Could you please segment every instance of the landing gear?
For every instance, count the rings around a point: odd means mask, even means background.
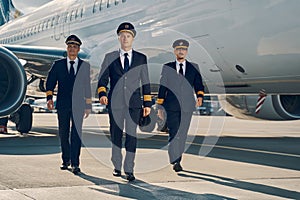
[[[0,133],[6,134],[7,133],[7,129],[8,117],[0,117]]]
[[[33,111],[30,105],[25,103],[24,103],[17,112],[13,113],[10,118],[10,120],[16,124],[16,130],[21,133],[27,133],[31,130],[32,126],[32,118],[33,120],[32,113]]]

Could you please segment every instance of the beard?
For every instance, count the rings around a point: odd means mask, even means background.
[[[184,59],[185,58],[184,55],[182,55],[178,54],[177,57],[177,59]]]

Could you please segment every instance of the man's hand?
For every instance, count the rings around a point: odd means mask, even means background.
[[[163,109],[158,109],[158,113],[157,116],[162,120],[164,120],[164,113]]]
[[[99,101],[102,105],[108,105],[108,98],[106,96],[102,96]]]
[[[47,101],[47,106],[48,110],[53,110],[54,108],[54,104],[52,99]]]
[[[91,112],[91,109],[86,109],[85,108],[84,119],[88,117]]]
[[[151,108],[149,107],[144,107],[143,110],[143,117],[145,117],[149,115],[151,111]]]
[[[197,98],[196,107],[200,107],[202,105],[203,99],[202,97],[199,97]]]

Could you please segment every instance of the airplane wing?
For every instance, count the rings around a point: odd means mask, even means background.
[[[4,47],[15,54],[23,63],[22,63],[26,72],[30,74],[39,78],[45,78],[54,60],[56,60],[67,56],[67,54],[66,49],[51,47],[38,46],[18,45],[3,45],[3,47]],[[79,56],[83,59],[87,58],[87,54],[83,52],[80,52]]]

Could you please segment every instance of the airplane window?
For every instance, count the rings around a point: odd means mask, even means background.
[[[107,8],[111,7],[111,3],[113,3],[111,1],[113,0],[108,0],[107,4]]]
[[[81,19],[83,17],[85,10],[85,8],[82,8],[81,11]]]
[[[41,22],[39,25],[38,32],[41,32],[42,30],[43,24]]]
[[[70,16],[70,20],[71,22],[74,18],[75,20],[75,10],[72,10]]]
[[[93,9],[93,13],[95,13],[97,11],[98,5],[100,9],[100,0],[95,0],[94,3]]]
[[[67,22],[69,17],[67,16],[69,16],[69,12],[66,12],[65,15],[65,22],[64,20],[65,24]]]
[[[57,14],[55,24],[58,25],[59,23],[60,16],[58,15]]]
[[[55,23],[55,18],[57,17],[53,17],[51,21],[51,27],[53,27]]]
[[[51,19],[48,19],[47,24],[47,25],[48,30],[51,26]]]
[[[42,30],[46,30],[47,28],[47,22],[45,21],[43,22],[43,26]]]
[[[79,15],[78,10],[78,7],[75,12],[75,18],[76,20]]]
[[[115,0],[115,5],[118,5],[119,4],[119,0]]]
[[[122,3],[126,2],[126,0],[122,0]]]
[[[101,0],[100,6],[99,9],[100,11],[104,9],[107,5],[108,1],[107,3],[107,0]]]

